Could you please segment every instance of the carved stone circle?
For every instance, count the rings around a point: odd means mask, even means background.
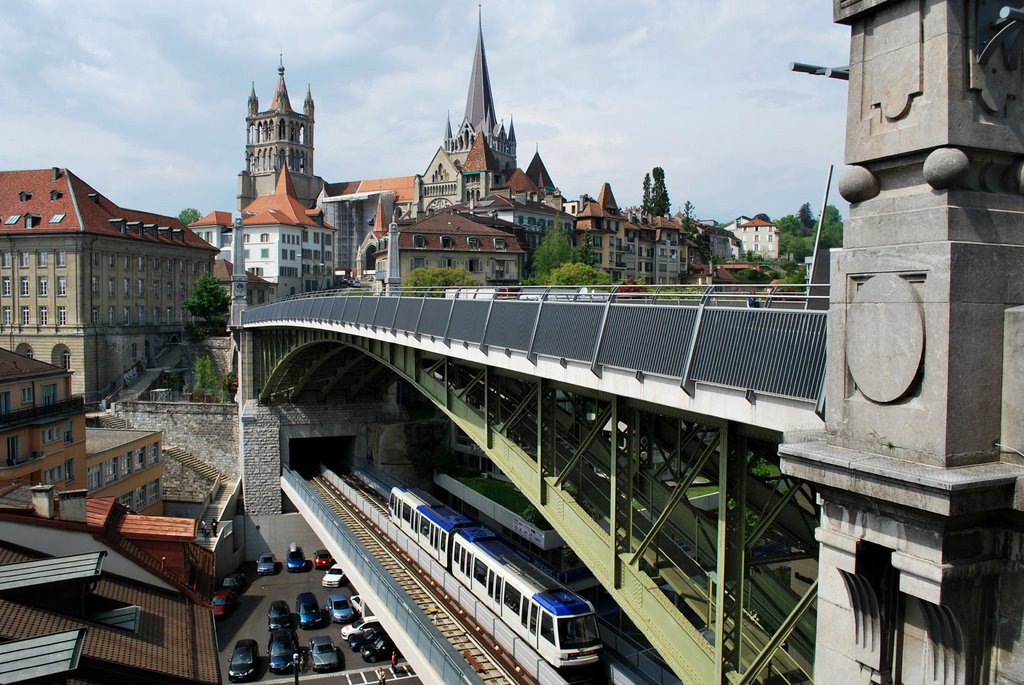
[[[860,287],[848,308],[846,320],[847,331],[846,344],[847,366],[859,390],[869,399],[878,403],[888,403],[899,399],[908,391],[916,378],[922,362],[925,338],[923,311],[914,287],[895,274],[881,274],[871,278]]]

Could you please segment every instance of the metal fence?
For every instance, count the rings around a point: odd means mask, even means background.
[[[804,308],[814,299],[795,291],[759,292],[752,296],[749,289],[676,286],[648,291],[596,290],[587,288],[503,289],[424,289],[377,296],[340,290],[291,297],[245,312],[243,326],[305,322],[349,324],[383,332],[411,334],[416,337],[505,350],[588,364],[595,373],[606,367],[676,379],[690,391],[696,381],[817,403],[823,388],[827,311]]]

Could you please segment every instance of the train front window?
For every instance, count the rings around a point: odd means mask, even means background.
[[[555,643],[554,629],[552,616],[545,612],[542,614],[541,625],[541,637],[553,644]]]
[[[589,614],[587,615],[558,619],[558,626],[559,648],[564,650],[590,647],[600,643],[600,637],[595,615]]]

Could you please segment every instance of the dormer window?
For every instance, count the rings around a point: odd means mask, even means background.
[[[494,238],[494,244],[495,250],[502,251],[506,250],[506,240],[503,238]]]
[[[21,216],[20,214],[14,214],[9,216],[5,222],[4,221],[5,225],[13,225],[17,224]]]
[[[454,248],[454,241],[451,236],[441,236],[441,248],[443,249],[450,250]]]
[[[424,235],[416,234],[414,237],[414,247],[417,249],[424,249],[426,246],[426,239]]]
[[[50,218],[49,223],[52,224],[59,224],[65,217],[65,213],[56,213]]]
[[[21,202],[25,202],[31,199],[33,193],[26,191],[22,191],[19,195],[19,199]]]
[[[63,196],[63,192],[56,190],[51,190],[50,195],[51,201],[55,201],[59,199]]]
[[[480,243],[479,238],[475,237],[469,237],[467,241],[468,243],[468,249],[473,250],[480,250]]]
[[[25,215],[25,228],[32,228],[39,225],[41,221],[41,216],[29,213]]]

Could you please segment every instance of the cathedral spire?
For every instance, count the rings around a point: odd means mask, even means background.
[[[307,83],[307,92],[304,103],[304,112],[306,115],[311,117],[314,111],[314,103],[313,98],[311,94],[311,85]]]
[[[252,86],[250,95],[248,101],[248,108],[250,116],[253,116],[258,113],[259,106],[258,103],[258,98],[256,94],[254,82],[252,82]]]
[[[514,143],[516,142],[516,139],[514,127],[514,123],[512,115],[510,113],[510,124],[509,128],[508,137],[509,142]]]
[[[281,55],[279,67],[278,71],[279,79],[271,105],[269,110],[284,113],[289,113],[293,111],[290,102],[284,78],[285,69],[283,65],[283,55]]]
[[[478,35],[467,99],[465,119],[476,131],[483,131],[489,134],[493,133],[496,120],[482,34],[482,12],[478,21]]]
[[[450,110],[447,116],[445,135],[444,140],[447,141],[451,140],[452,136],[451,122],[450,115]]]

